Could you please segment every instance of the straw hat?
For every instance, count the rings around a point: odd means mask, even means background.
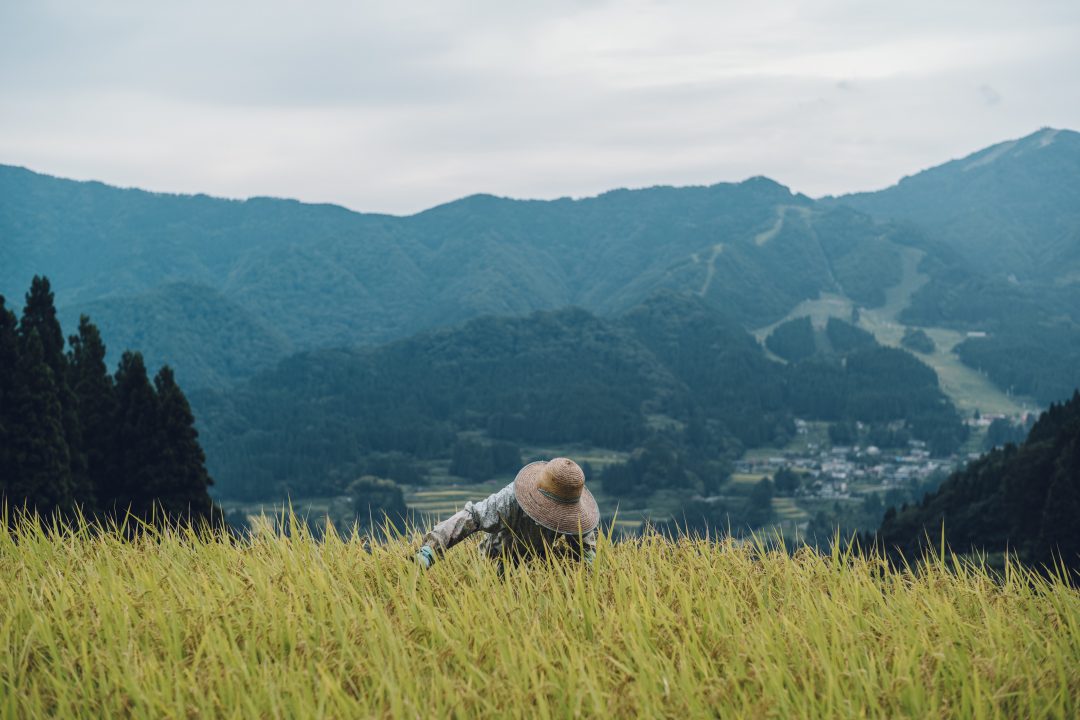
[[[529,517],[544,527],[557,532],[568,534],[589,533],[599,525],[599,512],[597,504],[589,490],[584,487],[585,479],[582,469],[572,460],[565,458],[555,458],[549,461],[539,461],[531,463],[520,470],[514,481],[514,492],[519,505]]]

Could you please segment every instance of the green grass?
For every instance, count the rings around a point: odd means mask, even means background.
[[[979,565],[934,562],[918,570],[893,570],[878,559],[801,551],[792,556],[749,543],[668,542],[655,536],[614,546],[603,537],[594,567],[542,562],[510,570],[504,578],[466,542],[424,574],[408,560],[416,538],[379,545],[331,534],[320,543],[300,531],[287,538],[265,528],[244,543],[168,530],[133,542],[80,530],[50,536],[28,528],[0,534],[0,717],[271,718],[326,717],[822,717],[1076,717],[1080,707],[1080,594],[1055,579],[1045,580],[1011,564],[1000,581]]]

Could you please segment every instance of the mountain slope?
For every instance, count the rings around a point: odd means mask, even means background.
[[[130,348],[148,348],[143,354],[150,368],[168,363],[176,366],[179,382],[186,387],[221,387],[272,366],[291,352],[292,344],[282,332],[248,313],[244,308],[211,288],[187,283],[171,283],[134,297],[100,299],[81,306],[82,313],[87,314],[109,340],[107,363],[114,366],[124,350]],[[68,306],[60,314],[63,327],[78,327],[78,317]]]
[[[419,464],[451,458],[458,442],[505,442],[523,446],[587,445],[632,452],[657,436],[669,445],[708,459],[731,459],[745,447],[786,440],[793,431],[792,415],[825,420],[907,425],[912,433],[949,453],[963,437],[961,421],[938,387],[935,373],[906,352],[874,346],[833,358],[817,358],[791,367],[770,361],[751,335],[700,297],[662,293],[617,318],[602,319],[580,309],[540,312],[524,317],[483,317],[370,349],[313,351],[295,355],[233,389],[192,393],[211,471],[223,496],[254,497],[334,493],[374,463],[395,464],[390,476],[403,472],[422,481]]]
[[[0,293],[18,292],[35,273],[50,276],[59,304],[72,316],[107,298],[128,302],[176,282],[208,287],[301,349],[378,343],[485,314],[519,314],[574,305],[605,314],[626,310],[660,289],[696,293],[748,325],[762,325],[782,317],[792,306],[821,292],[845,292],[867,306],[884,302],[883,289],[899,280],[897,246],[910,240],[903,230],[878,224],[845,208],[818,208],[813,201],[764,178],[707,187],[620,190],[581,200],[521,201],[477,195],[409,217],[363,215],[337,207],[263,198],[240,201],[149,193],[45,177],[20,168],[0,167]],[[181,356],[150,338],[144,349],[184,369]],[[145,327],[132,325],[104,339],[115,348],[129,336],[150,335]],[[202,342],[212,346],[219,340],[210,334]],[[211,351],[224,357],[228,348],[218,347]]]
[[[1045,284],[1080,282],[1080,132],[1046,128],[1023,138],[1001,143],[903,179],[896,185],[878,192],[858,193],[835,198],[839,202],[883,220],[901,220],[917,223],[960,253],[975,271],[995,276],[1013,277],[1021,283],[1034,282]]]
[[[940,546],[943,526],[946,540],[958,553],[973,550],[1019,553],[1027,562],[1051,564],[1057,556],[1072,568],[1080,568],[1080,393],[1076,393],[1067,403],[1051,405],[1033,427],[1023,445],[994,450],[946,480],[936,492],[929,495],[918,505],[888,512],[876,537],[888,550],[903,552],[908,559]]]

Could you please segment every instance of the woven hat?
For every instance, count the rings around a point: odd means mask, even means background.
[[[514,481],[514,492],[519,505],[529,517],[544,527],[560,533],[568,534],[589,533],[599,525],[599,512],[597,504],[591,493],[585,487],[585,478],[582,469],[573,461],[567,458],[555,458],[549,461],[539,461],[531,463],[520,470]]]

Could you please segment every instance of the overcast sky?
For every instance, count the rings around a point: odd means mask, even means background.
[[[55,175],[172,192],[200,192],[231,197],[270,195],[337,203],[357,210],[408,213],[476,192],[539,198],[592,195],[615,187],[706,184],[764,174],[811,196],[884,187],[920,169],[1047,126],[1080,129],[1080,1],[1053,2],[816,0],[812,2],[490,2],[225,0],[172,2],[0,0],[0,161]]]

